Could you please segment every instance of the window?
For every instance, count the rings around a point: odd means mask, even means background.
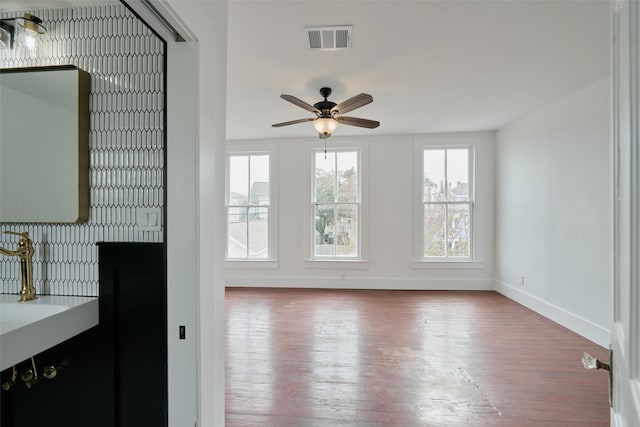
[[[422,200],[422,257],[426,259],[471,258],[473,245],[472,238],[473,208],[472,167],[473,151],[471,147],[430,147],[423,149]]]
[[[313,253],[313,258],[346,259],[357,259],[361,258],[360,241],[361,220],[360,159],[359,151],[349,150],[339,151],[313,152],[313,189],[312,193],[313,213],[312,229]]]
[[[227,157],[227,183],[226,194],[227,216],[227,259],[246,260],[271,259],[273,255],[271,249],[272,207],[271,174],[270,153],[229,153]]]

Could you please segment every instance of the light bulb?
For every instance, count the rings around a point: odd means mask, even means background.
[[[26,29],[24,31],[20,32],[20,34],[16,37],[16,41],[18,45],[32,53],[34,53],[37,48],[38,40],[37,38],[38,34]]]
[[[335,131],[338,125],[338,123],[335,119],[331,118],[317,118],[313,121],[313,125],[317,132],[321,134],[328,135]]]

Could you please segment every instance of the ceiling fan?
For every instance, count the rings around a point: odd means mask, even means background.
[[[295,120],[274,124],[273,127],[280,127],[305,122],[312,121],[315,129],[318,131],[320,139],[324,139],[329,138],[339,123],[372,129],[378,127],[380,123],[377,121],[341,115],[370,103],[374,100],[371,95],[362,93],[337,104],[327,99],[332,92],[331,88],[325,87],[320,89],[320,93],[324,100],[311,105],[291,95],[282,94],[280,97],[285,100],[308,111],[316,114],[316,118],[308,118]]]

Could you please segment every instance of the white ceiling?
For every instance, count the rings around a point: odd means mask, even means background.
[[[313,115],[279,98],[282,93],[293,95],[312,104],[320,100],[319,88],[327,85],[334,90],[329,100],[338,102],[362,92],[372,94],[374,102],[347,115],[380,120],[380,127],[372,130],[341,125],[334,135],[385,135],[498,129],[521,115],[608,75],[608,49],[609,1],[505,0],[491,1],[473,0],[415,1],[393,0],[380,1],[232,0],[229,5],[228,41],[227,139],[251,139],[314,136],[312,125],[307,123],[272,129],[271,124]],[[339,51],[311,51],[307,46],[305,26],[353,24],[352,49]],[[14,2],[0,0],[0,9],[20,8],[33,7],[33,0]],[[100,0],[56,0],[41,2],[48,6],[76,3],[106,3]]]
[[[374,130],[341,126],[334,135],[369,135],[422,133],[497,129],[521,115],[607,75],[608,71],[608,2],[580,1],[410,1],[388,0],[379,1],[232,1],[229,6],[227,136],[234,139],[313,135],[312,124],[304,123],[282,128],[270,128],[271,123],[308,117],[312,114],[278,98],[281,93],[290,94],[312,103],[322,100],[317,90],[325,84],[333,88],[332,101],[338,102],[362,92],[372,94],[374,103],[346,115],[380,120],[381,126]],[[352,49],[340,51],[311,51],[306,45],[304,26],[353,24]]]

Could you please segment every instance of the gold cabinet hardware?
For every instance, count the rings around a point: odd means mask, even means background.
[[[7,391],[11,389],[15,384],[17,379],[17,371],[15,366],[13,366],[12,369],[12,373],[11,380],[2,383],[2,390]]]
[[[44,368],[43,369],[43,374],[44,378],[49,379],[53,379],[55,378],[57,374],[57,370],[56,367],[50,365]]]

